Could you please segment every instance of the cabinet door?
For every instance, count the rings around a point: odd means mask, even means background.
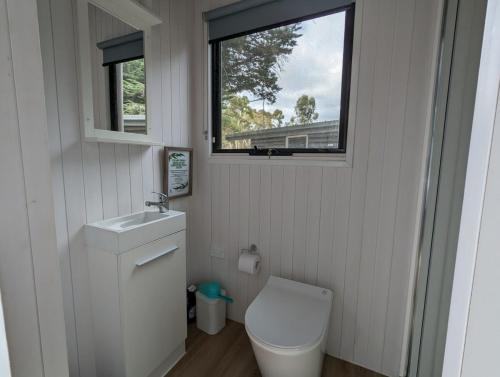
[[[185,294],[186,278],[185,230],[120,255],[120,291],[125,360],[127,377],[146,377],[185,340],[187,334],[186,319],[186,298]]]

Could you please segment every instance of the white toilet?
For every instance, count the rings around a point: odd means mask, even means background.
[[[309,285],[286,279],[271,276],[264,287],[247,309],[245,317],[245,326],[253,348],[261,373],[263,377],[317,377],[321,375],[323,358],[325,351],[328,328],[333,296],[330,290]]]

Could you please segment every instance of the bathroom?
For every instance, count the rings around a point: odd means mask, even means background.
[[[490,277],[479,236],[489,213],[479,211],[491,197],[477,194],[494,189],[493,168],[496,103],[490,100],[498,93],[500,1],[489,0],[0,0],[0,51],[2,135],[0,142],[0,201],[2,210],[0,264],[0,375],[8,377],[200,377],[237,376],[292,377],[416,377],[493,375],[489,353],[498,343],[480,346],[489,332],[467,326],[482,321],[489,300],[478,300],[481,279]],[[187,323],[186,288],[216,281],[230,299],[216,299],[224,308],[221,328],[211,335],[195,320]],[[283,43],[272,56],[260,39],[273,33]],[[123,77],[138,67],[126,63],[140,61],[141,77],[135,76],[132,89]],[[467,237],[476,238],[477,260],[468,251]],[[137,102],[126,102],[127,90],[136,90]],[[255,78],[250,70],[259,68],[265,77]],[[252,43],[262,44],[248,52]]]

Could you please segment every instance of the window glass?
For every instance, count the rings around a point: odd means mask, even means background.
[[[346,127],[346,117],[341,116],[344,111],[342,97],[347,87],[343,73],[347,53],[350,73],[350,53],[352,46],[345,52],[347,13],[347,9],[334,13],[216,42],[213,51],[217,56],[215,73],[219,81],[214,81],[215,96],[214,141],[214,151],[262,149],[326,149],[333,151],[340,148],[341,127]],[[352,38],[347,40],[352,44]]]
[[[145,93],[145,81],[144,58],[125,62],[121,64],[122,74],[122,112],[123,116],[124,132],[141,133],[146,133],[146,116]]]
[[[289,148],[307,148],[308,146],[308,136],[306,135],[304,136],[288,136],[287,139],[287,143],[286,147]]]

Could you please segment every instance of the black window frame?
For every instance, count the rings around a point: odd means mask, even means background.
[[[210,41],[211,49],[211,90],[212,122],[212,153],[222,154],[227,153],[246,153],[250,155],[280,155],[290,156],[294,154],[345,154],[347,149],[347,136],[351,80],[354,34],[355,4],[354,3],[327,11],[289,20],[285,22],[274,24]],[[339,123],[339,139],[337,148],[267,148],[241,149],[226,149],[222,148],[222,128],[221,75],[221,42],[231,39],[275,28],[309,20],[337,13],[345,11],[344,40],[343,63]]]
[[[108,65],[108,78],[109,96],[110,118],[110,131],[119,131],[118,118],[118,110],[117,87],[118,78],[117,71],[117,65],[122,63],[113,63]]]

